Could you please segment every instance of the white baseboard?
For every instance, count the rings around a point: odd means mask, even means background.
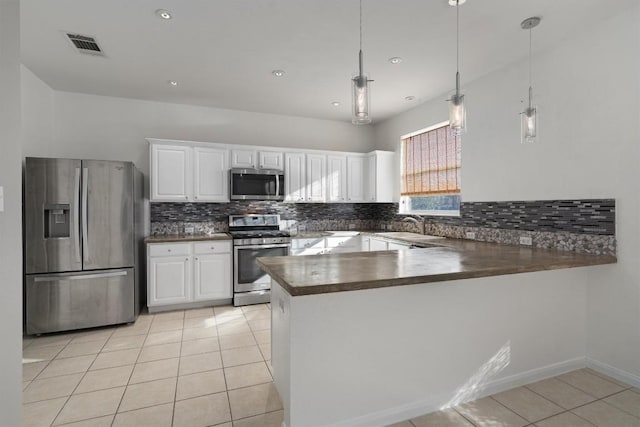
[[[620,369],[599,361],[591,358],[586,358],[586,366],[594,370],[606,375],[635,387],[640,387],[640,376],[630,373]]]
[[[458,395],[460,394],[460,390],[452,390],[436,396],[432,396],[423,400],[357,417],[334,424],[333,427],[362,427],[385,426],[442,409]],[[489,381],[468,395],[465,401],[473,400],[523,385],[555,376],[587,366],[586,358],[579,357],[501,378]]]

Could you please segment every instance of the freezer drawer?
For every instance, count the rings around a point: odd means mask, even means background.
[[[26,324],[27,334],[36,334],[131,322],[135,321],[135,281],[133,268],[110,270],[99,270],[87,272],[38,275],[30,275],[26,277]]]

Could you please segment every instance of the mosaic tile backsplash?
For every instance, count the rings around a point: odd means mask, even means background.
[[[615,199],[590,199],[586,200],[571,200],[496,202],[462,202],[460,217],[424,216],[425,233],[453,238],[466,238],[466,232],[474,231],[476,240],[509,244],[519,244],[519,236],[528,236],[532,238],[534,247],[553,248],[589,253],[615,255]],[[228,216],[232,214],[265,213],[280,214],[284,227],[292,231],[356,230],[420,231],[420,225],[402,221],[407,215],[398,214],[398,203],[324,204],[319,203],[297,204],[267,201],[235,201],[228,203],[151,203],[151,234],[170,234],[181,233],[186,225],[194,227],[196,233],[226,232]]]

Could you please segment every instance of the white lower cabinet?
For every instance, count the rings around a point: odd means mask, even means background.
[[[290,254],[294,256],[344,253],[395,250],[403,250],[408,249],[412,246],[408,243],[392,241],[386,239],[368,235],[357,235],[353,236],[329,236],[313,238],[292,238],[292,248]]]
[[[230,255],[224,254],[216,254],[214,255],[196,255],[194,261],[194,292],[193,299],[197,301],[207,300],[226,299],[231,298],[231,285],[230,281],[231,275],[231,268]],[[223,287],[223,280],[227,284]]]
[[[151,285],[148,290],[148,302],[150,306],[155,305],[176,304],[188,302],[190,298],[191,266],[190,259],[188,256],[168,256],[164,257],[149,257],[149,275],[148,280]]]
[[[385,240],[372,237],[371,239],[370,237],[370,251],[383,251],[388,250],[388,242]]]
[[[147,303],[150,308],[161,307],[165,309],[172,305],[182,305],[206,301],[228,300],[232,297],[231,250],[231,241],[206,241],[208,242],[168,243],[151,243],[147,245],[148,263]]]

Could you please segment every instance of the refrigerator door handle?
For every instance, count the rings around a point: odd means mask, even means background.
[[[89,261],[88,229],[88,168],[83,168],[82,181],[82,233],[83,251],[84,261],[87,262]]]
[[[52,282],[56,281],[77,280],[83,280],[114,277],[125,276],[127,275],[127,271],[117,271],[101,273],[87,274],[83,275],[59,276],[40,276],[34,277],[34,282]]]
[[[73,221],[75,228],[76,235],[74,241],[76,260],[81,263],[80,238],[79,234],[80,232],[79,222],[80,214],[80,168],[75,168],[74,189],[74,198]]]

